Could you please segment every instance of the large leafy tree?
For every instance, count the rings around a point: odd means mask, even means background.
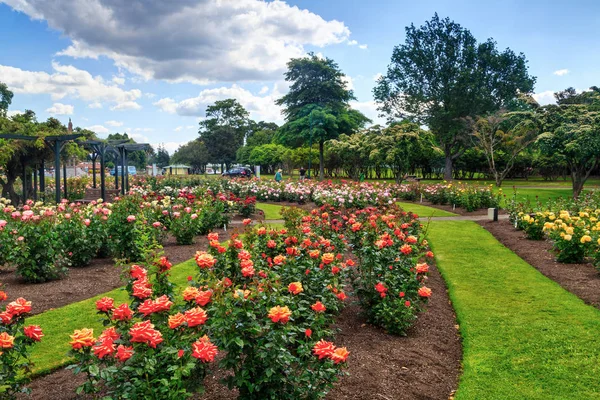
[[[490,170],[494,177],[497,187],[501,186],[503,181],[512,170],[519,155],[537,140],[543,129],[537,116],[538,104],[529,95],[518,102],[514,102],[510,105],[514,111],[502,110],[484,117],[472,121],[473,129],[473,135],[476,147],[484,153]]]
[[[7,85],[4,83],[0,82],[0,117],[5,117],[7,116],[7,112],[9,107],[12,102],[13,94],[13,92],[9,90]]]
[[[452,179],[453,162],[469,147],[470,142],[465,118],[488,114],[497,110],[516,97],[518,93],[529,93],[534,89],[535,78],[528,75],[527,61],[522,53],[518,55],[509,49],[499,52],[492,38],[479,44],[470,31],[447,18],[441,20],[436,13],[433,18],[417,29],[413,24],[406,28],[406,39],[404,44],[395,47],[386,75],[380,78],[373,92],[380,110],[390,121],[408,118],[422,125],[426,125],[435,136],[445,155],[445,179]]]
[[[579,94],[572,92],[566,95],[562,92],[555,93],[558,105],[549,105],[542,108],[540,115],[545,132],[537,139],[543,154],[564,160],[569,168],[572,180],[573,196],[578,197],[583,189],[585,183],[592,171],[598,167],[600,160],[600,89],[593,86],[590,90]]]
[[[207,148],[210,162],[217,163],[226,164],[228,168],[235,160],[237,150],[243,145],[246,138],[250,132],[251,124],[248,111],[234,99],[218,100],[212,105],[208,106],[206,110],[206,118],[200,122],[199,134],[201,139]]]
[[[277,136],[277,141],[289,146],[298,147],[312,141],[319,144],[320,178],[324,178],[324,143],[328,140],[335,139],[341,134],[351,134],[356,132],[370,121],[363,114],[350,108],[349,101],[355,99],[352,91],[347,89],[343,74],[336,63],[328,58],[321,58],[311,52],[307,57],[292,59],[288,64],[288,70],[285,74],[286,81],[291,82],[290,91],[275,103],[282,106],[286,122],[279,130]]]
[[[180,164],[189,165],[195,173],[204,173],[206,169],[206,166],[209,161],[209,157],[207,149],[204,143],[201,140],[197,139],[189,142],[181,146],[176,150],[171,158],[171,162],[175,164]]]
[[[128,165],[134,165],[139,170],[145,171],[148,161],[148,155],[146,151],[142,150],[132,151],[127,154]],[[107,135],[107,140],[125,140],[129,143],[133,144],[138,143],[126,133],[115,133]],[[120,161],[115,153],[108,153],[107,162],[110,167],[111,162],[113,165],[118,163]]]

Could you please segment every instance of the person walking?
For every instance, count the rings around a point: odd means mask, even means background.
[[[300,177],[300,179],[302,182],[305,178],[306,171],[303,166],[302,166],[299,171]]]
[[[275,175],[275,181],[277,182],[281,182],[282,180],[282,170],[280,169],[279,168]]]

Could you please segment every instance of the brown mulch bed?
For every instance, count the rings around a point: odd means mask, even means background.
[[[517,230],[508,220],[496,222],[486,221],[478,221],[478,223],[490,232],[496,239],[546,276],[556,282],[562,287],[580,298],[586,303],[600,308],[600,274],[590,263],[578,264],[566,264],[557,262],[552,251],[552,244],[547,240],[536,241],[526,239],[524,232]]]
[[[349,376],[343,376],[327,396],[329,400],[345,399],[352,400],[375,399],[391,400],[412,399],[448,399],[456,389],[461,369],[462,348],[453,309],[446,291],[445,283],[436,268],[432,266],[427,284],[434,293],[429,303],[427,311],[421,314],[417,322],[406,337],[391,336],[380,329],[368,324],[360,312],[360,307],[349,298],[347,306],[336,321],[336,328],[340,330],[335,340],[336,345],[347,347],[351,352],[348,364]],[[49,375],[35,379],[29,386],[33,391],[32,396],[22,399],[43,400],[69,400],[78,398],[74,393],[75,388],[84,382],[83,376],[74,376],[71,371],[61,369]],[[205,379],[206,394],[194,398],[200,400],[227,400],[236,398],[236,392],[229,390],[219,382],[223,372],[216,371]]]
[[[71,268],[65,278],[38,284],[31,284],[25,282],[15,274],[14,269],[0,267],[0,281],[2,288],[9,296],[9,302],[21,296],[32,302],[32,314],[37,314],[54,308],[58,308],[68,304],[87,299],[124,285],[120,277],[121,271],[110,258],[93,259],[91,264],[82,268]],[[163,246],[164,253],[174,265],[190,259],[194,256],[195,252],[207,246],[207,240],[205,236],[198,236],[195,244],[183,246],[176,245],[174,237],[168,237]],[[221,238],[226,239],[233,230],[229,228],[226,233],[221,229],[213,230],[219,233]]]

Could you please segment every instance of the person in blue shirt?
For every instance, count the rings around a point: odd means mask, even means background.
[[[275,177],[275,181],[277,182],[281,182],[282,180],[282,170],[280,169],[276,172]]]

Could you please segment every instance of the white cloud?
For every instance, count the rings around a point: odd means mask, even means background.
[[[20,114],[21,114],[24,112],[20,110],[10,110],[7,112],[7,116],[10,117]]]
[[[84,128],[92,131],[98,134],[105,134],[110,132],[109,129],[108,129],[102,125],[94,125]]]
[[[147,79],[151,78],[172,81],[188,81],[199,83],[222,81],[230,82],[275,79],[280,77],[289,58],[305,55],[305,46],[321,47],[350,41],[350,31],[344,23],[336,20],[326,20],[316,14],[280,0],[269,1],[251,0],[210,0],[138,1],[133,7],[131,2],[108,0],[2,0],[14,9],[24,12],[32,18],[46,20],[49,26],[67,35],[73,43],[58,55],[99,59],[100,55],[112,59],[117,66]]]
[[[123,126],[123,122],[119,121],[111,120],[107,121],[106,120],[105,124],[112,127],[119,127]]]
[[[355,40],[351,40],[346,43],[351,46],[358,45],[358,42]]]
[[[74,111],[74,106],[61,103],[55,103],[49,108],[45,111],[53,115],[72,115]]]
[[[549,91],[547,91],[542,92],[533,94],[532,97],[541,105],[553,104],[557,101],[556,100],[554,96],[554,91],[547,90]]]
[[[116,104],[131,103],[142,96],[142,92],[137,89],[127,91],[115,85],[106,84],[103,78],[99,76],[94,77],[88,72],[69,65],[63,65],[53,61],[52,66],[54,72],[50,74],[42,71],[29,71],[14,67],[0,65],[0,75],[3,81],[14,93],[37,94],[49,94],[54,101],[62,99],[68,96],[92,103],[89,107],[98,109],[101,101],[111,102]]]
[[[124,85],[125,82],[125,78],[116,76],[113,76],[112,81],[113,82],[118,85]]]
[[[559,76],[563,76],[569,73],[570,71],[567,69],[561,69],[553,72],[553,74]]]
[[[153,132],[154,130],[154,128],[135,128],[131,130],[134,132]]]
[[[143,107],[134,101],[125,101],[127,102],[122,102],[110,108],[113,111],[136,110],[139,110]]]
[[[378,73],[374,75],[373,75],[372,79],[375,81],[378,81],[382,76],[383,78],[383,74],[382,73]]]
[[[372,125],[386,125],[386,119],[378,116],[379,112],[377,110],[377,105],[375,101],[369,101],[363,102],[353,101],[349,103],[351,107],[363,113],[367,117],[372,120]]]
[[[282,90],[287,91],[287,86],[280,83],[276,83],[268,94],[261,96],[256,96],[249,91],[235,84],[230,87],[224,87],[202,90],[197,97],[189,98],[178,102],[171,98],[164,98],[152,103],[164,112],[186,116],[204,117],[207,106],[218,100],[223,100],[229,98],[234,98],[250,112],[252,119],[270,121],[280,123],[284,122],[280,107],[275,105],[275,101],[282,96]]]
[[[360,49],[364,50],[368,49],[368,45],[366,44],[362,44],[358,46]]]
[[[192,125],[189,125],[185,126],[179,126],[174,129],[174,132],[181,132],[187,130],[192,130],[196,128],[196,126]]]
[[[103,106],[102,103],[98,102],[93,102],[88,105],[88,108],[96,109],[100,109],[104,107]]]
[[[341,79],[345,82],[347,91],[348,90],[353,90],[355,89],[354,85],[354,81],[353,78],[347,75],[346,75]]]
[[[263,86],[259,92],[260,95],[264,95],[264,94],[268,93],[269,89],[269,87],[267,86]]]

